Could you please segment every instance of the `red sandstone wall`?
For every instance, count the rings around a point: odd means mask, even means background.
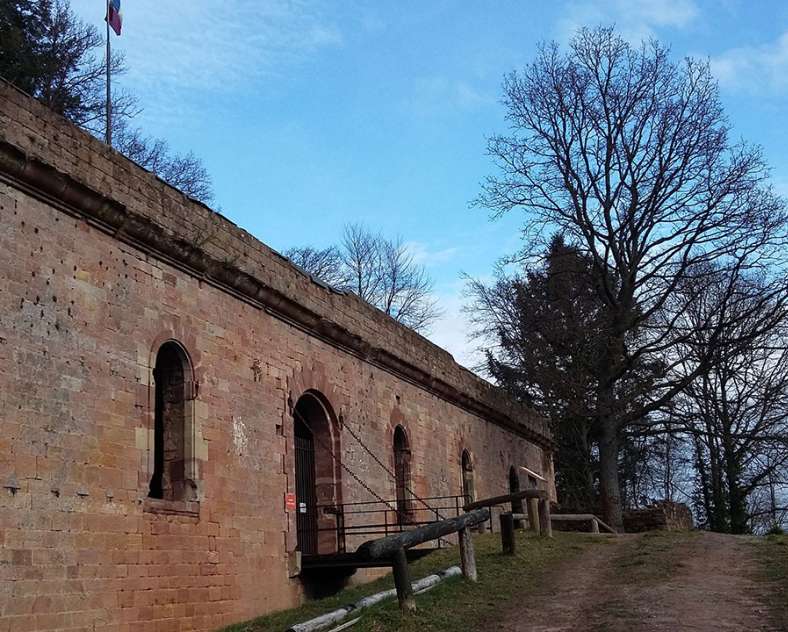
[[[296,301],[305,308],[365,341],[369,345],[395,355],[413,366],[494,408],[509,413],[517,422],[537,435],[549,435],[546,423],[527,409],[512,404],[501,392],[454,362],[450,354],[352,295],[336,294],[313,282],[282,257],[225,218],[185,196],[100,142],[0,80],[0,144],[7,143],[23,154],[21,160],[38,161],[46,165],[44,179],[52,182],[51,192],[57,197],[62,190],[61,179],[70,178],[80,187],[107,197],[99,204],[114,203],[126,213],[143,219],[174,241],[197,247],[208,256],[250,275],[283,296]],[[266,209],[261,199],[261,212],[278,212],[278,209]],[[65,187],[70,195],[74,189]]]
[[[320,391],[343,421],[392,465],[392,428],[400,422],[410,434],[414,488],[422,496],[460,493],[460,452],[466,447],[473,453],[478,497],[506,491],[508,466],[520,463],[553,477],[542,449],[358,358],[348,355],[255,307],[117,240],[12,186],[0,183],[0,578],[0,632],[32,630],[207,630],[297,603],[302,592],[287,563],[294,544],[294,519],[283,510],[283,494],[293,490],[292,419],[288,404],[308,388]],[[191,506],[152,506],[146,497],[151,470],[151,373],[157,347],[168,338],[178,339],[190,353],[199,387],[194,409],[199,504]],[[53,119],[40,123],[13,103],[0,99],[0,137],[25,143],[106,192],[133,200],[142,211],[168,214],[178,195],[162,185],[152,196],[149,176],[107,161],[87,139]],[[402,346],[421,362],[430,363],[429,348],[398,327],[374,326],[350,297],[329,298],[269,254],[260,265],[280,267],[268,272],[272,283],[298,284],[307,301],[335,301],[322,307],[392,347]],[[345,430],[341,434],[341,458],[383,497],[394,498],[394,484]],[[435,352],[434,368],[476,388],[443,354]],[[368,500],[368,495],[347,475],[342,476],[343,501]]]

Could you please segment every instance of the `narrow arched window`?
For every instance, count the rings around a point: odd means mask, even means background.
[[[466,504],[475,501],[474,471],[472,459],[469,452],[466,448],[462,453],[461,459],[462,479],[462,491]]]
[[[187,438],[187,402],[192,399],[193,383],[191,379],[191,365],[185,352],[179,344],[173,341],[168,341],[159,348],[153,373],[155,393],[153,445],[154,449],[153,464],[153,472],[150,482],[149,497],[167,500],[191,500],[191,491],[194,484],[188,475],[189,465]]]
[[[520,492],[520,481],[518,473],[516,468],[513,464],[509,470],[509,492],[511,493]]]
[[[394,453],[396,496],[397,518],[399,524],[406,524],[412,522],[412,508],[410,496],[411,476],[411,450],[405,430],[400,426],[396,426],[394,433]]]

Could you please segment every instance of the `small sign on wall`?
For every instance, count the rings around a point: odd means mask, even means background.
[[[290,492],[285,494],[285,505],[286,511],[290,512],[296,510],[296,497],[295,493]]]

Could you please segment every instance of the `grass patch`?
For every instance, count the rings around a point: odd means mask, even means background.
[[[614,559],[613,564],[621,573],[626,575],[632,583],[645,584],[656,584],[666,581],[675,574],[684,564],[683,545],[698,536],[696,532],[671,531],[655,531],[645,533],[630,545],[623,548],[621,553]]]
[[[762,566],[764,580],[770,584],[769,599],[770,614],[778,629],[788,629],[788,535],[768,535],[758,543],[759,559]]]
[[[386,631],[419,632],[467,629],[485,629],[487,623],[496,619],[507,605],[537,587],[545,572],[558,562],[576,557],[588,547],[607,543],[607,538],[590,538],[581,534],[557,533],[554,540],[546,540],[520,532],[517,536],[517,555],[510,557],[500,553],[500,536],[496,534],[478,535],[474,537],[479,582],[475,584],[465,581],[462,577],[446,580],[430,591],[416,597],[418,608],[417,613],[404,616],[400,613],[396,599],[360,611],[362,620],[351,628],[352,632],[382,632]],[[268,615],[250,622],[239,624],[226,628],[225,632],[281,632],[294,623],[301,622],[394,585],[389,575],[373,582],[345,590],[329,598],[307,602],[301,607]],[[411,578],[415,580],[459,562],[457,547],[432,554],[411,564]]]

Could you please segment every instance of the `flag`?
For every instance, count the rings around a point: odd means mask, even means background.
[[[121,0],[109,0],[108,5],[108,13],[106,19],[110,26],[119,37],[121,35],[122,21]]]

